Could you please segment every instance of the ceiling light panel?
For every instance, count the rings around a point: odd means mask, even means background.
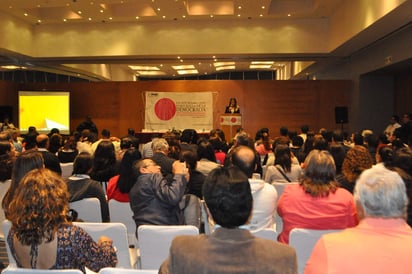
[[[193,65],[181,65],[177,66],[173,66],[171,67],[175,70],[190,70],[195,69],[195,66]]]
[[[198,74],[199,73],[198,70],[194,69],[192,70],[179,70],[176,72],[180,75],[194,74]]]
[[[156,71],[161,70],[158,67],[154,66],[149,66],[133,65],[129,65],[129,68],[133,70],[146,71]]]
[[[213,63],[214,67],[230,66],[235,65],[235,62],[217,62]]]
[[[186,0],[186,10],[189,15],[195,15],[199,16],[204,15],[234,15],[234,5],[233,1],[221,0]]]

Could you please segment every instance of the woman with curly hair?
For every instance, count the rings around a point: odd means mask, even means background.
[[[117,262],[116,253],[110,238],[103,236],[99,239],[98,243],[94,242],[90,235],[80,228],[68,222],[67,215],[69,208],[67,187],[64,181],[56,174],[47,169],[43,168],[30,171],[22,180],[18,189],[16,189],[15,196],[8,207],[9,219],[12,224],[7,240],[12,254],[16,261],[18,267],[37,269],[79,269],[85,272],[85,267],[97,272],[104,267],[114,267]]]
[[[353,196],[345,189],[339,188],[339,184],[335,180],[335,166],[333,158],[328,151],[315,149],[311,151],[304,161],[304,172],[298,184],[291,184],[285,187],[285,189],[279,200],[277,211],[279,215],[283,220],[283,229],[278,238],[279,242],[289,243],[289,232],[294,228],[321,229],[342,229],[355,226],[358,221]]]

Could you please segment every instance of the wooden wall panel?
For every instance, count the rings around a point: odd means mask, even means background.
[[[256,131],[263,127],[268,127],[273,135],[277,135],[280,126],[286,126],[291,130],[299,131],[301,124],[308,124],[312,130],[318,131],[320,127],[335,129],[334,106],[350,106],[351,82],[346,80],[328,81],[259,81],[251,80],[247,81],[221,80],[183,81],[164,81],[73,83],[49,83],[9,84],[0,81],[0,99],[9,96],[10,102],[14,102],[17,108],[17,90],[65,90],[71,92],[71,128],[74,129],[87,115],[91,115],[100,130],[104,128],[111,130],[112,135],[121,136],[125,135],[130,126],[138,132],[144,127],[144,91],[192,92],[214,92],[214,128],[219,127],[219,119],[231,97],[235,97],[240,105],[243,118],[243,127],[254,136]]]

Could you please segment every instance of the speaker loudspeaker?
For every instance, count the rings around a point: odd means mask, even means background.
[[[348,108],[346,107],[335,107],[335,120],[337,124],[349,123],[348,122]]]

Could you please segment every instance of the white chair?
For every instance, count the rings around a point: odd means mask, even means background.
[[[5,240],[6,247],[8,259],[9,261],[9,265],[14,266],[16,266],[17,265],[15,260],[11,253],[10,248],[7,242],[7,236],[11,227],[11,222],[7,220],[4,220],[2,223],[2,231],[6,239]]]
[[[60,163],[61,168],[62,172],[62,178],[65,180],[69,178],[72,174],[73,170],[73,162],[70,162],[66,163]]]
[[[270,240],[277,241],[277,237],[278,235],[276,231],[274,229],[270,228],[266,228],[252,233],[255,237],[257,237]]]
[[[206,204],[204,200],[202,200],[200,201],[201,205],[201,217],[202,222],[204,225],[204,233],[207,235],[213,232],[214,228],[214,225],[210,219],[209,221],[209,216],[207,212],[207,208]]]
[[[158,272],[158,270],[152,269],[154,270],[146,269],[129,269],[111,268],[103,268],[97,273],[102,274],[135,274],[133,273],[140,274],[157,274]]]
[[[123,268],[133,268],[133,265],[137,258],[131,258],[129,252],[129,246],[127,236],[127,230],[124,224],[120,223],[94,223],[78,222],[74,222],[73,224],[82,228],[97,242],[100,236],[107,236],[113,240],[113,246],[115,246],[117,250],[118,263],[116,267]]]
[[[70,203],[70,209],[74,209],[78,214],[78,219],[80,219],[85,222],[96,222],[101,223],[102,221],[100,202],[97,198],[93,197],[94,198],[87,198],[73,202]]]
[[[136,226],[135,222],[133,218],[133,211],[131,210],[130,203],[128,202],[120,202],[113,199],[108,200],[108,205],[110,214],[110,218],[111,222],[117,222],[122,223],[126,226],[128,235],[129,245],[133,245],[138,248],[138,245],[135,232],[136,232]]]
[[[289,183],[272,183],[272,184],[275,188],[278,194],[278,201],[283,193],[286,186],[294,184],[298,184],[298,182],[291,182]],[[283,219],[276,213],[275,219],[276,221],[276,230],[278,234],[282,232],[283,228]]]
[[[161,264],[168,256],[171,243],[174,238],[179,235],[198,235],[199,231],[197,227],[189,225],[162,226],[158,225],[141,225],[138,229],[138,236],[140,251],[140,263],[142,269],[159,269]]]
[[[5,180],[7,181],[0,182],[0,201],[2,201],[4,197],[10,186],[11,182],[11,180]],[[3,208],[0,208],[0,223],[1,223],[5,220],[6,220]],[[2,233],[2,231],[0,231],[0,239],[3,240],[7,235]]]
[[[303,273],[306,263],[309,258],[316,243],[322,235],[330,233],[342,231],[340,230],[318,230],[298,228],[295,228],[290,231],[289,240],[289,245],[295,248],[297,256],[298,266],[298,273]]]
[[[83,274],[82,270],[76,269],[34,269],[18,268],[14,266],[8,266],[8,267],[4,269],[1,273],[8,274],[26,274],[30,273],[41,274]]]

